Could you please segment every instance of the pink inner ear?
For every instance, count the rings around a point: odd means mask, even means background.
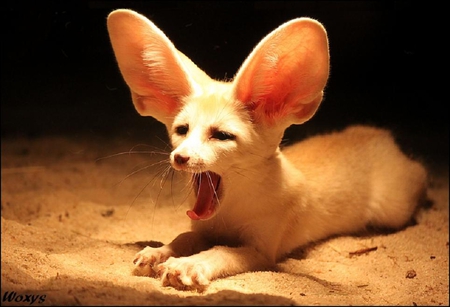
[[[122,74],[132,93],[133,101],[137,110],[141,115],[152,116],[161,121],[174,116],[182,103],[183,98],[192,93],[192,85],[190,77],[184,67],[178,52],[168,38],[156,26],[143,16],[128,10],[117,10],[108,16],[108,28],[113,48]]]
[[[328,76],[328,44],[326,34],[323,28],[318,22],[307,19],[296,19],[281,26],[262,40],[244,63],[237,75],[235,81],[235,91],[237,99],[247,104],[254,112],[255,119],[271,123],[291,115],[307,117],[315,110],[320,102],[316,97],[320,97]],[[311,103],[315,106],[305,106]]]
[[[133,92],[132,93],[132,99],[135,107],[139,114],[146,116],[150,116],[154,117],[159,120],[161,117],[168,118],[172,118],[179,111],[180,105],[177,100],[174,100],[167,97],[161,96],[159,98],[155,96],[140,96]]]

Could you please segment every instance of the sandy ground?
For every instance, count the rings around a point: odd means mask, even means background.
[[[2,139],[1,156],[1,203],[2,209],[1,232],[1,293],[2,305],[449,305],[449,266],[448,171],[433,172],[429,195],[434,205],[421,211],[416,224],[394,233],[376,233],[332,238],[304,248],[293,254],[279,264],[277,271],[246,273],[214,281],[204,293],[163,288],[157,279],[133,276],[133,256],[146,242],[150,244],[167,243],[179,233],[188,229],[189,221],[185,214],[186,207],[183,202],[183,187],[177,176],[166,182],[160,180],[167,164],[158,162],[167,156],[150,154],[125,154],[109,157],[114,154],[127,152],[140,142],[121,137],[105,138],[92,136],[81,137],[49,137]],[[136,150],[156,151],[152,146],[137,146]],[[156,147],[163,148],[165,143],[161,142]]]

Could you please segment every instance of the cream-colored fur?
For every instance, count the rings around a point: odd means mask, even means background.
[[[180,235],[171,243],[159,248],[147,247],[135,256],[136,270],[141,274],[160,277],[164,285],[185,289],[202,289],[213,279],[254,270],[268,269],[293,249],[331,235],[356,232],[370,225],[399,229],[407,223],[426,189],[426,171],[421,165],[405,156],[399,149],[388,131],[371,127],[353,126],[342,131],[314,137],[280,150],[279,145],[285,129],[292,124],[301,124],[312,117],[320,104],[328,77],[329,59],[327,35],[321,23],[308,18],[298,18],[285,23],[266,36],[255,48],[240,68],[232,82],[220,82],[210,78],[174,46],[164,33],[145,17],[131,10],[116,10],[108,16],[108,31],[121,73],[130,88],[134,105],[141,115],[154,117],[166,125],[173,147],[170,159],[173,169],[191,173],[191,208],[187,213],[192,220],[192,231]]]

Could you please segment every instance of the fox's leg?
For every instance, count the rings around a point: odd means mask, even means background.
[[[133,262],[135,266],[134,274],[138,275],[145,276],[156,276],[156,266],[161,263],[165,262],[170,257],[176,257],[189,256],[197,253],[210,247],[198,232],[184,232],[177,236],[170,244],[155,248],[150,247],[148,246],[136,254]]]
[[[187,257],[174,258],[172,257],[157,266],[157,270],[164,286],[171,286],[178,289],[190,289],[203,290],[214,278],[229,276],[250,271],[265,270],[273,267],[275,263],[268,259],[254,248],[249,246],[237,247],[215,246],[210,249]]]

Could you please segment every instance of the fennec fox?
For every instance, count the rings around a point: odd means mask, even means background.
[[[293,249],[331,235],[357,232],[369,225],[392,228],[402,227],[408,222],[426,188],[426,171],[420,164],[411,160],[401,152],[388,131],[371,127],[353,126],[339,132],[314,137],[281,150],[279,146],[285,129],[293,124],[301,124],[312,117],[321,103],[329,72],[329,51],[326,31],[318,21],[307,18],[293,19],[283,24],[266,36],[255,48],[244,62],[231,83],[213,80],[174,46],[161,30],[145,17],[131,10],[119,9],[109,15],[107,24],[111,42],[121,73],[130,89],[134,106],[141,115],[154,117],[166,126],[173,148],[170,157],[171,166],[176,170],[190,173],[191,197],[187,215],[192,221],[191,231],[181,234],[169,244],[158,248],[145,247],[134,259],[138,274],[160,277],[164,286],[172,286],[179,289],[203,289],[213,279],[249,271],[269,269]]]

